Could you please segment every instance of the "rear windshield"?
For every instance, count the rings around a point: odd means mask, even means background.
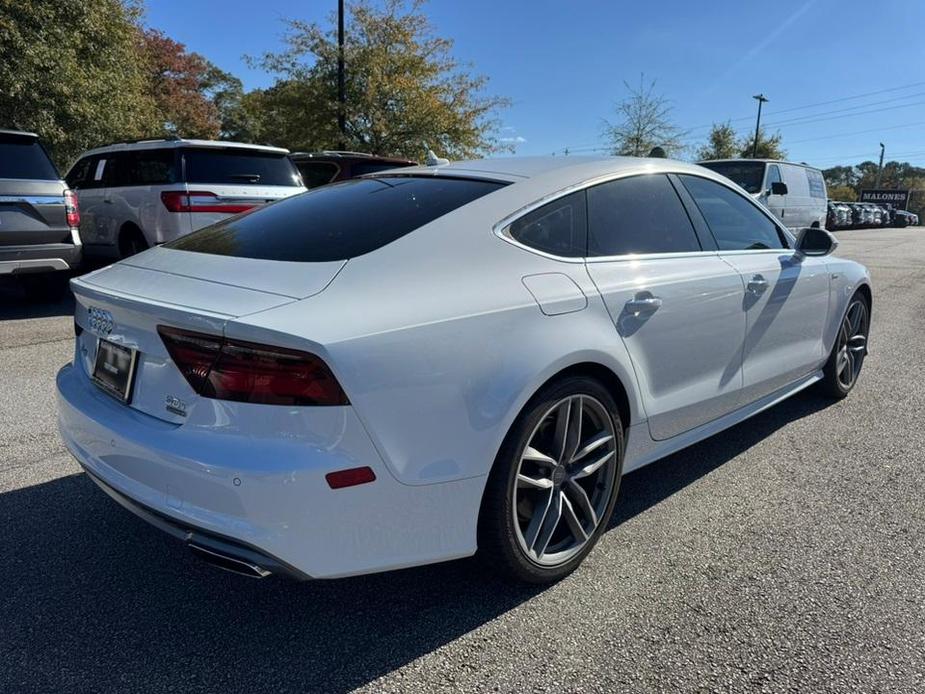
[[[239,148],[189,148],[184,150],[186,181],[190,183],[241,184],[291,186],[300,186],[300,177],[297,170],[286,154]]]
[[[220,255],[280,261],[319,262],[344,260],[371,252],[460,207],[506,185],[498,182],[437,177],[383,177],[350,180],[318,188],[220,222],[168,244],[172,248]]]
[[[36,137],[6,134],[0,134],[0,178],[11,179],[54,180],[60,180],[60,176]]]
[[[729,162],[701,162],[700,165],[712,170],[728,178],[751,194],[761,193],[763,183],[765,162],[731,161]]]

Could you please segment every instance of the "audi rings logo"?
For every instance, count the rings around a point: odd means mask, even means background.
[[[109,335],[112,331],[114,323],[112,315],[108,311],[90,306],[88,313],[89,313],[89,326],[92,331],[99,335]]]

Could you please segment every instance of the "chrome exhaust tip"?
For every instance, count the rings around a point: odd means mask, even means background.
[[[265,578],[272,573],[258,565],[251,562],[216,551],[191,542],[187,544],[191,552],[200,559],[220,569],[252,578]]]

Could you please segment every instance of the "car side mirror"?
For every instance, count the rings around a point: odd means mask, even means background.
[[[831,254],[838,247],[838,242],[836,238],[826,230],[815,227],[802,229],[797,238],[795,250],[800,254],[806,256],[825,256]]]
[[[788,194],[788,188],[786,183],[780,181],[776,181],[771,183],[771,195],[784,195]]]

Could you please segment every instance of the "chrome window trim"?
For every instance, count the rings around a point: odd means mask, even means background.
[[[597,176],[558,190],[528,204],[509,214],[493,225],[492,230],[493,234],[510,244],[532,253],[555,261],[576,264],[585,263],[642,260],[660,258],[678,258],[715,255],[722,253],[744,254],[749,253],[777,253],[795,250],[789,247],[776,249],[710,250],[638,254],[627,254],[611,256],[581,256],[571,257],[555,255],[529,246],[510,236],[510,226],[519,219],[542,206],[573,193],[615,180],[643,175],[685,175],[702,178],[719,184],[729,189],[747,200],[770,220],[780,232],[781,226],[777,219],[753,199],[750,194],[744,193],[733,183],[721,180],[725,178],[717,174],[716,178],[682,170],[667,170],[649,171],[632,170]]]

